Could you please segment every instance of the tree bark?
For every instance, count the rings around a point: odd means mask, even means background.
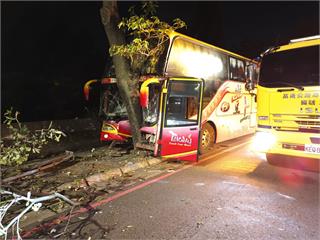
[[[131,129],[134,148],[136,148],[136,143],[139,143],[141,140],[140,128],[141,122],[141,112],[139,102],[139,96],[137,93],[139,86],[138,78],[133,75],[127,60],[121,56],[116,55],[112,57],[117,79],[117,84],[119,89],[120,95],[126,106],[127,111]],[[104,29],[108,39],[110,47],[113,45],[122,45],[126,44],[124,33],[118,28],[118,24],[120,21],[118,10],[117,3],[116,1],[103,1],[102,9],[101,7],[100,11],[101,19],[104,26]]]

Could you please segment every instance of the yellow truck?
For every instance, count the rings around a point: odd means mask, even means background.
[[[319,74],[319,55],[320,35],[309,37],[291,40],[288,44],[270,48],[262,54],[262,60],[260,68],[260,74],[257,89],[257,130],[254,142],[254,147],[261,152],[265,152],[269,163],[274,164],[281,158],[292,159],[296,158],[309,160],[315,162],[320,158],[320,97]]]

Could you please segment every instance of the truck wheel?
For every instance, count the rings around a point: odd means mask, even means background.
[[[200,154],[202,154],[206,152],[213,146],[215,139],[215,131],[213,127],[208,123],[206,123],[203,127],[201,131],[200,138]]]
[[[274,154],[267,153],[266,156],[267,162],[271,165],[279,165],[279,161],[278,163],[277,158]]]

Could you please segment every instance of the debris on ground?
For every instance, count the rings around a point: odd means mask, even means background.
[[[113,144],[113,148],[107,145],[74,152],[67,151],[64,153],[45,159],[37,159],[31,160],[19,166],[2,168],[2,175],[1,188],[5,190],[11,191],[21,195],[26,195],[27,192],[31,192],[33,196],[40,196],[47,195],[54,192],[59,192],[69,197],[73,200],[81,204],[85,204],[91,201],[104,190],[105,183],[98,186],[91,186],[91,184],[85,184],[86,180],[91,176],[98,174],[102,174],[114,168],[125,166],[129,166],[138,161],[149,158],[148,156],[138,155],[132,151],[132,146],[128,144]]]
[[[11,182],[20,178],[35,174],[41,171],[47,170],[54,167],[63,162],[72,158],[74,157],[73,152],[67,151],[65,153],[41,162],[36,165],[38,166],[34,166],[33,169],[27,171],[21,174],[3,179],[2,182],[2,183],[6,183]]]
[[[42,206],[44,202],[49,201],[55,199],[60,199],[66,202],[72,206],[69,216],[72,214],[73,208],[76,204],[62,194],[56,193],[49,195],[36,198],[31,198],[31,194],[32,193],[28,192],[26,197],[16,194],[12,192],[6,191],[0,189],[1,202],[0,203],[0,236],[4,236],[5,240],[9,237],[13,239],[15,238],[19,240],[22,239],[20,232],[21,231],[20,224],[21,220],[25,214],[31,210],[37,212]],[[66,225],[64,232],[66,231],[68,225]],[[12,234],[11,237],[7,235]]]
[[[57,194],[65,196],[80,207],[86,207],[106,195],[115,193],[133,185],[140,181],[145,180],[146,176],[151,177],[159,174],[169,169],[174,171],[178,166],[167,163],[157,166],[160,160],[154,158],[147,152],[139,151],[139,154],[132,149],[132,145],[114,143],[112,144],[92,147],[72,152],[68,152],[45,159],[34,159],[15,167],[6,167],[1,169],[3,180],[1,186],[2,191],[8,191],[13,192],[18,196],[29,196],[27,192],[31,192],[32,196],[40,198]],[[58,214],[64,213],[71,209],[66,205],[61,204],[61,201],[52,200],[48,202],[40,209],[41,213],[29,211],[21,220],[20,227],[24,228],[33,224],[39,224]],[[64,238],[66,235],[63,230],[65,225],[56,222],[54,227],[46,229],[42,229],[39,238],[46,236],[50,236],[50,238]],[[104,174],[115,168],[119,168],[122,173],[120,177],[114,177],[97,184],[91,184],[90,179],[95,175]],[[132,169],[132,165],[138,165],[141,161],[148,162],[146,169],[141,171],[126,172]],[[17,213],[16,208],[12,208],[5,213],[10,219],[14,219]],[[6,226],[0,220],[1,227]],[[70,231],[67,236],[73,238]],[[19,238],[18,233],[16,233],[16,238]],[[32,233],[35,238],[37,234]],[[83,184],[86,180],[88,184]],[[69,187],[61,187],[65,185]]]

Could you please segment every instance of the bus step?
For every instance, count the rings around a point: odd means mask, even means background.
[[[149,144],[141,143],[137,143],[136,146],[138,148],[144,149],[152,151],[154,150],[154,146]]]

